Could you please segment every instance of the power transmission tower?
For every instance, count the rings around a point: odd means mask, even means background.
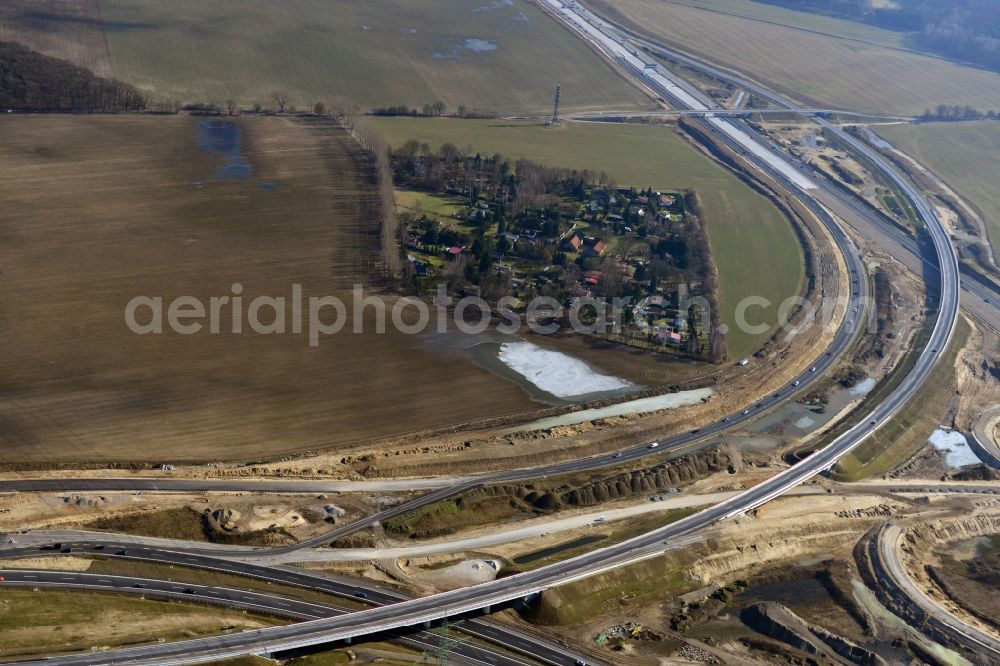
[[[438,634],[439,638],[437,647],[430,652],[430,655],[439,666],[445,666],[448,662],[448,655],[458,646],[466,642],[467,640],[451,636],[451,631],[453,624],[446,619],[442,624]]]
[[[561,90],[561,85],[557,83],[554,96],[554,106],[553,115],[547,123],[548,126],[556,127],[560,125],[560,120],[559,116],[560,112]]]

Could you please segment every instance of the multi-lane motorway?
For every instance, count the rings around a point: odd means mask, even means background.
[[[271,584],[304,589],[362,602],[367,605],[380,606],[404,601],[411,598],[397,590],[354,578],[311,573],[300,569],[259,565],[247,562],[193,554],[123,540],[113,535],[94,534],[90,540],[61,541],[59,549],[20,545],[0,551],[3,559],[32,558],[48,553],[53,556],[86,556],[137,561],[170,567],[189,567],[260,580]],[[157,598],[179,599],[196,603],[211,603],[275,614],[305,620],[341,614],[350,610],[336,604],[301,602],[286,594],[194,585],[186,583],[133,576],[85,575],[62,571],[49,571],[43,576],[37,571],[3,569],[0,573],[6,580],[0,586],[86,589],[90,585],[94,591],[135,593]],[[473,618],[457,622],[455,627],[462,635],[504,647],[500,653],[481,644],[463,644],[462,650],[452,649],[453,655],[469,662],[504,666],[523,666],[527,663],[540,663],[555,666],[571,666],[580,661],[588,661],[595,666],[599,664],[566,647],[509,625]],[[387,634],[392,640],[417,639],[412,645],[422,650],[439,648],[441,637],[431,637],[425,632],[404,631]],[[524,654],[528,661],[515,657],[512,653]]]
[[[823,179],[816,179],[816,183],[823,191],[816,194],[817,198],[863,235],[871,237],[878,245],[919,275],[926,269],[935,273],[938,269],[936,264],[931,264],[922,256],[914,238],[895,225],[889,225],[857,199]],[[696,59],[648,37],[628,32],[616,26],[621,35],[628,35],[634,43],[657,55],[743,89],[776,106],[781,113],[797,113],[795,103],[751,80],[732,72]],[[972,314],[995,330],[1000,332],[1000,293],[979,281],[970,279],[962,281],[961,287],[963,292],[962,305]],[[895,182],[905,179],[878,153],[861,144],[861,152],[871,160],[873,166]],[[860,144],[839,127],[820,118],[815,118],[832,136],[854,145]],[[706,104],[716,114],[727,114],[730,110],[720,109],[710,102]],[[914,191],[909,183],[904,190]]]
[[[179,664],[256,652],[271,652],[416,626],[446,617],[478,611],[533,595],[555,585],[581,579],[656,555],[678,539],[715,522],[739,516],[767,502],[831,466],[885,424],[905,403],[925,380],[948,345],[958,313],[959,272],[956,257],[945,231],[929,205],[903,181],[897,183],[924,220],[941,271],[939,304],[927,348],[920,352],[911,370],[887,399],[872,408],[865,418],[820,451],[762,483],[726,501],[660,529],[627,541],[523,574],[449,592],[352,613],[253,632],[114,651],[100,655],[76,655],[56,660],[68,664]],[[573,2],[564,6],[559,0],[545,0],[550,10],[572,29],[622,65],[642,83],[683,108],[709,110],[690,87],[644,56],[616,29]],[[765,144],[737,119],[714,117],[709,112],[702,120],[717,133],[746,153],[751,162],[807,200],[818,185],[806,173]],[[729,426],[723,422],[679,438],[678,444],[689,443]],[[786,398],[792,387],[769,398],[777,403]],[[632,457],[647,453],[640,447],[628,452]],[[754,409],[765,409],[775,403],[762,403]],[[564,464],[570,472],[578,462]]]
[[[65,556],[61,551],[67,549],[75,556],[87,554],[116,559],[121,558],[179,567],[196,567],[213,571],[253,578],[288,587],[298,587],[348,598],[363,596],[367,604],[382,605],[405,600],[406,596],[395,590],[380,587],[370,582],[314,574],[293,568],[267,567],[245,562],[199,556],[123,541],[113,535],[93,535],[93,541],[63,541],[60,549],[46,551]],[[61,587],[144,594],[148,596],[220,604],[303,619],[333,615],[345,610],[336,604],[301,603],[285,594],[256,592],[134,577],[54,571],[30,571],[2,570],[8,585],[38,587]],[[568,666],[586,658],[547,640],[511,627],[477,619],[466,619],[455,626],[464,634],[482,639],[528,656],[532,661],[561,666]],[[926,494],[930,492],[994,494],[1000,491],[989,485],[920,485],[885,488],[889,492]],[[480,663],[516,664],[518,659],[509,656],[502,662],[494,650],[469,652],[483,647],[474,645],[455,654],[462,659]],[[391,635],[395,640],[414,639],[413,647],[423,649],[440,639],[408,631]],[[4,558],[34,557],[40,554],[36,546],[22,546],[1,551]],[[679,548],[707,536],[703,531],[680,539],[672,540],[669,548]]]
[[[829,129],[883,170],[912,201],[927,229],[940,272],[940,298],[929,342],[895,392],[827,447],[764,482],[728,500],[649,534],[524,574],[420,599],[386,599],[386,605],[346,615],[325,617],[293,625],[231,635],[54,659],[53,663],[80,664],[183,664],[254,652],[263,653],[423,625],[438,619],[474,612],[531,596],[545,589],[655,556],[709,524],[743,515],[829,467],[891,419],[920,386],[947,347],[958,314],[959,275],[958,262],[945,231],[928,203],[876,153],[830,124]],[[697,121],[746,157],[750,163],[792,191],[827,223],[831,221],[815,197],[828,190],[809,173],[776,151],[739,119],[712,115],[712,107],[693,89],[633,46],[624,34],[577,4],[547,0],[542,4],[570,28],[624,68],[641,83],[683,110],[705,112]],[[692,444],[733,427],[788,399],[826,369],[850,343],[864,318],[858,315],[854,324],[842,326],[832,346],[817,359],[814,372],[807,371],[792,384],[743,411],[700,429],[665,441],[662,448],[650,449],[647,442],[613,456],[602,456],[539,468],[489,475],[428,493],[417,502],[431,502],[481,483],[497,483],[601,467]],[[0,490],[98,490],[181,489],[169,480],[136,480],[81,479],[55,482],[17,481],[0,483]],[[843,231],[834,226],[832,230],[856,278],[865,272]],[[313,546],[390,516],[383,512],[296,547]],[[407,503],[388,512],[408,510],[414,505]],[[176,553],[177,558],[191,557],[194,551]],[[230,562],[224,566],[245,567],[253,565]],[[564,651],[553,659],[566,659]],[[124,482],[128,488],[110,486]],[[538,649],[529,641],[528,651]]]
[[[134,595],[154,599],[212,604],[249,612],[288,618],[299,621],[342,615],[352,612],[353,608],[332,604],[312,602],[298,598],[237,588],[203,585],[148,578],[47,570],[4,570],[2,586],[6,588],[58,589]],[[493,626],[481,623],[467,622],[462,624],[463,634],[506,645],[507,650],[501,651],[476,642],[466,640],[456,641],[430,631],[400,632],[391,633],[385,637],[421,652],[432,652],[447,644],[449,656],[466,664],[489,666],[533,666],[539,662],[557,665],[572,664],[576,660],[564,649],[546,644],[535,637],[525,637],[526,645],[520,645],[510,631],[497,636]],[[513,655],[514,651],[522,651],[532,656],[524,659]]]

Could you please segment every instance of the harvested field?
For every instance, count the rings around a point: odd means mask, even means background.
[[[600,14],[625,22],[640,32],[655,36],[687,51],[746,74],[806,104],[872,112],[916,115],[939,104],[971,105],[984,111],[1000,107],[1000,74],[962,66],[942,59],[789,25],[732,15],[714,3],[715,11],[680,3],[657,0],[596,0],[591,4]],[[883,35],[869,35],[868,40],[882,41]],[[840,22],[830,32],[842,32]]]
[[[907,40],[905,34],[876,27],[868,24],[807,11],[798,11],[775,4],[753,0],[664,0],[666,3],[699,8],[731,16],[847,39],[869,44],[894,48],[902,48]]]
[[[974,207],[987,224],[994,253],[1000,255],[1000,193],[995,185],[1000,163],[1000,123],[993,121],[974,122],[881,126],[877,131],[902,151],[933,171]]]
[[[253,169],[249,179],[216,179],[225,159],[198,149],[198,119],[189,117],[115,117],[17,116],[0,122],[0,177],[5,205],[0,211],[0,332],[5,342],[0,354],[0,462],[37,464],[67,461],[197,461],[256,458],[322,448],[531,409],[535,406],[519,388],[469,363],[441,359],[418,337],[399,334],[353,335],[349,328],[311,348],[305,335],[230,334],[223,314],[222,333],[136,335],[125,326],[125,305],[137,295],[207,298],[230,295],[233,282],[242,283],[246,302],[259,295],[288,296],[293,283],[300,283],[306,296],[338,293],[371,266],[369,235],[378,228],[368,161],[345,135],[332,127],[288,118],[242,118],[242,152]]]
[[[14,41],[51,56],[64,59],[86,68],[101,76],[107,77],[112,76],[111,58],[104,31],[99,0],[6,0],[0,4],[0,41]]]
[[[4,0],[29,18],[30,36],[47,31],[92,32],[106,38],[114,75],[149,92],[154,98],[186,102],[235,100],[242,105],[272,104],[271,93],[282,89],[299,108],[311,108],[314,103],[357,103],[366,108],[402,104],[419,107],[441,100],[452,110],[459,106],[493,109],[502,113],[544,112],[550,108],[555,82],[562,82],[566,109],[645,108],[649,99],[621,78],[575,37],[528,1],[392,0],[329,3],[322,0],[217,0],[208,3],[195,0],[46,0],[52,11],[36,13],[34,0]],[[81,53],[77,63],[92,62],[99,50],[95,44],[92,52]],[[80,6],[88,7],[86,21],[75,18]],[[20,37],[19,25],[13,25],[10,35]]]

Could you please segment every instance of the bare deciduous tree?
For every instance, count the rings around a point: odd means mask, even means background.
[[[287,92],[281,91],[274,91],[271,96],[272,100],[277,106],[277,113],[283,113],[285,110],[289,100],[289,96]]]

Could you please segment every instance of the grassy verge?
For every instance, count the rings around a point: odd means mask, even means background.
[[[922,227],[922,220],[914,209],[909,199],[895,191],[882,191],[877,195],[883,206],[893,214],[898,219],[904,220],[906,225],[913,229],[918,229]]]
[[[526,613],[527,619],[537,625],[576,625],[603,615],[613,614],[632,606],[643,606],[659,598],[672,597],[695,589],[702,585],[687,574],[688,567],[668,555],[640,562],[609,572],[547,590],[543,593],[539,602]]]
[[[673,523],[699,511],[702,507],[690,507],[682,509],[676,509],[637,518],[629,519],[627,526],[613,531],[598,541],[594,541],[575,547],[569,547],[544,557],[540,557],[524,564],[516,564],[504,568],[503,575],[510,575],[529,571],[576,556],[597,548],[607,547],[644,534]],[[525,552],[517,557],[523,557],[533,555]],[[580,539],[575,539],[567,543],[571,544]],[[557,546],[548,550],[556,550]]]
[[[25,589],[4,589],[0,594],[0,636],[0,657],[25,656],[84,650],[98,646],[119,647],[163,640],[179,640],[277,624],[277,620],[218,607],[206,607],[187,603],[146,600],[136,596],[60,591],[36,591]]]
[[[294,657],[285,663],[285,666],[332,666],[349,663],[378,663],[387,666],[406,666],[423,663],[425,653],[420,652],[415,649],[392,643],[376,642],[369,642],[354,648],[319,652],[312,654]],[[370,654],[369,661],[361,661],[351,653],[364,652]]]
[[[415,538],[430,538],[452,534],[472,527],[511,523],[539,516],[550,516],[569,509],[590,509],[596,511],[612,506],[616,501],[641,500],[672,487],[683,487],[709,475],[730,469],[734,461],[729,449],[720,445],[682,453],[673,451],[660,461],[640,461],[613,468],[549,477],[520,485],[492,485],[473,489],[455,498],[440,501],[387,520],[383,524],[386,531],[394,535]]]
[[[113,559],[95,558],[86,572],[91,573],[146,578],[195,584],[234,588],[281,595],[306,601],[352,608],[360,608],[364,606],[350,598],[344,598],[306,588],[271,583],[267,581],[247,576],[242,576],[205,569],[167,565],[157,563],[117,558]]]
[[[950,346],[921,389],[891,421],[883,426],[856,449],[841,460],[831,473],[834,478],[841,481],[855,481],[885,473],[908,459],[927,443],[928,438],[940,422],[947,408],[955,389],[954,366],[957,356],[968,340],[970,329],[964,320],[960,319]]]
[[[444,223],[455,223],[455,213],[467,207],[460,201],[452,197],[409,190],[396,190],[395,198],[399,211],[415,215],[425,215],[431,218],[436,219]]]
[[[232,545],[271,545],[296,541],[285,529],[279,528],[230,533],[212,528],[206,516],[190,508],[176,508],[144,513],[132,514],[98,519],[85,525],[85,528],[152,537],[221,543]]]

